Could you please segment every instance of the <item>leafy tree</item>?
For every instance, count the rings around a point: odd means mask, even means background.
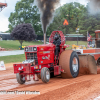
[[[37,34],[43,33],[42,32],[40,21],[40,14],[38,12],[38,8],[34,5],[33,1],[34,3],[34,0],[22,0],[16,3],[14,14],[13,11],[10,15],[9,20],[10,25],[9,23],[9,32],[12,32],[13,28],[17,25],[21,24],[22,23],[31,23],[32,27],[33,26],[36,33]]]
[[[100,14],[98,13],[94,15],[95,14],[90,14],[89,10],[88,12],[89,6],[88,5],[89,5],[88,3],[86,11],[86,12],[82,14],[79,20],[79,24],[80,32],[81,33],[85,35],[87,35],[87,30],[92,36],[96,36],[95,35],[94,31],[96,30],[100,30]]]
[[[32,24],[27,24],[29,23],[25,24],[20,24],[16,26],[13,30],[11,34],[11,37],[13,37],[18,40],[19,40],[19,41],[22,47],[22,44],[24,40],[27,41],[31,41],[35,39],[36,37],[35,31],[34,30],[32,26],[30,25]]]
[[[58,30],[57,29],[64,31],[62,32],[66,34],[75,33],[76,29],[79,25],[79,21],[80,17],[82,14],[83,13],[86,11],[86,7],[85,6],[80,4],[81,3],[73,2],[75,3],[71,2],[73,3],[68,3],[58,8],[56,11],[53,23],[51,24],[50,25],[47,31],[47,34],[52,34],[50,33],[54,30]],[[65,19],[67,19],[69,23],[69,25],[65,26],[64,27],[63,23]]]
[[[91,12],[88,11],[89,7],[89,4],[87,4],[86,8],[85,6],[80,4],[80,3],[75,2],[73,3],[69,3],[62,6],[57,9],[55,15],[54,20],[50,26],[48,27],[47,34],[52,34],[50,33],[54,30],[60,29],[59,30],[63,31],[64,34],[68,34],[66,33],[71,34],[76,33],[76,28],[80,27],[79,28],[79,33],[85,35],[87,35],[87,31],[93,36],[95,35],[94,31],[97,30],[99,30],[100,28],[100,14],[98,13],[94,15],[89,13]],[[67,19],[69,23],[69,25],[65,26],[64,27],[63,23],[65,19]]]

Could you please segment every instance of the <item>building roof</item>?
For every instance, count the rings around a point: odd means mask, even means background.
[[[4,7],[3,6],[7,7],[7,3],[1,3],[0,1],[0,7]]]
[[[66,37],[86,37],[82,34],[66,34],[65,38]]]
[[[7,8],[7,3],[1,3],[0,1],[0,13],[6,6]]]
[[[100,30],[96,30],[95,33],[100,33]]]
[[[0,33],[0,35],[11,34],[9,33]]]

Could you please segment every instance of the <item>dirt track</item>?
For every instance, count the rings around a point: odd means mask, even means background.
[[[12,91],[40,91],[40,95],[34,94],[31,95],[31,94],[0,94],[0,100],[7,100],[5,99],[14,100],[92,100],[97,97],[100,96],[100,74],[94,75],[86,75],[75,78],[67,79],[63,79],[59,77],[52,78],[49,82],[49,83],[46,84],[41,81],[31,81],[27,82],[23,85],[18,84],[16,80],[16,76],[17,75],[13,74],[13,69],[12,64],[7,64],[5,65],[7,69],[6,71],[0,71],[0,92],[1,90]],[[98,98],[97,100],[99,100]]]

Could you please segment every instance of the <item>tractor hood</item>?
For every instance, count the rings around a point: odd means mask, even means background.
[[[51,51],[55,49],[55,45],[51,43],[47,44],[39,45],[34,45],[28,46],[24,48],[25,52],[31,52],[36,51],[34,52],[45,51]]]

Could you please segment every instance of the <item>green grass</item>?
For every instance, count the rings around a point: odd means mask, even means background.
[[[1,57],[3,56],[0,57],[0,61],[4,61],[4,63],[10,63],[21,62],[25,60],[25,55],[23,54],[19,55],[15,55],[9,56],[5,56]],[[2,45],[1,47],[3,47],[7,49],[13,49],[11,50],[15,49],[18,49],[19,45],[20,45],[18,41],[0,41],[0,45]],[[37,45],[35,44],[39,45],[37,44],[42,44],[44,43],[34,42],[25,42],[22,44],[26,46],[31,45]],[[66,49],[71,49],[71,45],[74,44],[78,45],[77,44],[77,41],[66,41],[66,44],[70,45],[70,47]],[[85,41],[79,41],[78,44],[81,45],[86,45],[87,47],[87,42]],[[1,44],[1,43],[2,43],[3,44]]]
[[[0,47],[5,48],[7,50],[18,50],[20,45],[19,41],[15,40],[14,41],[8,40],[10,41],[2,40],[4,41],[0,41]],[[28,42],[24,41],[22,45],[24,46],[35,45],[44,44],[41,42],[34,41],[32,42]]]
[[[7,56],[2,56],[0,57],[0,61],[4,61],[4,63],[11,63],[15,62],[13,63],[17,62],[21,62],[25,60],[25,55],[23,54],[19,55],[15,55]]]
[[[2,40],[4,41],[0,41],[0,47],[5,48],[7,50],[18,50],[20,45],[19,41],[15,40],[13,41],[9,40],[11,41]],[[31,42],[28,42],[24,41],[22,45],[24,46],[35,45],[40,45],[44,43],[42,42],[35,41]],[[77,46],[77,41],[66,41],[66,44],[70,45],[69,48],[66,49],[71,49],[72,44],[76,44]],[[87,42],[85,41],[78,41],[78,45],[83,45],[87,46]]]

